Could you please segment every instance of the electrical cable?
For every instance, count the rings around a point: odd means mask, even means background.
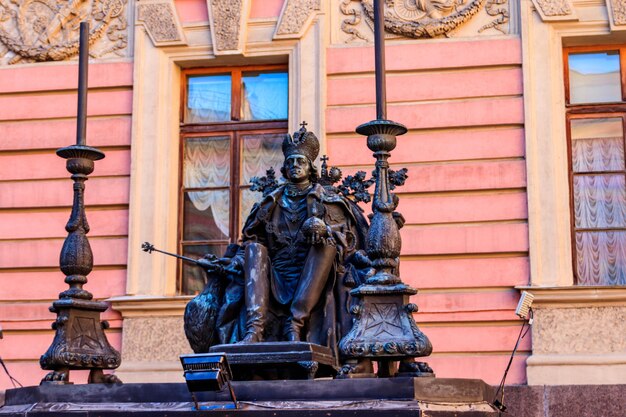
[[[506,406],[504,404],[504,391],[505,381],[513,361],[516,352],[518,348],[520,342],[526,335],[530,329],[533,319],[533,310],[529,308],[529,318],[528,323],[525,319],[523,322],[517,340],[502,378],[494,397],[492,404],[499,410],[499,417],[506,410]],[[500,398],[497,397],[500,395]]]
[[[0,364],[9,378],[14,388],[18,388],[16,386],[16,384],[23,388],[23,385],[16,379],[12,376],[8,370],[8,369],[1,357],[0,358]]]

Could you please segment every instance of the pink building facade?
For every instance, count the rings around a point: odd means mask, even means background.
[[[536,295],[533,334],[522,340],[506,382],[510,384],[553,385],[584,383],[626,383],[626,294],[624,278],[580,285],[576,243],[576,201],[571,186],[570,118],[579,111],[566,101],[568,49],[600,45],[600,50],[621,51],[626,21],[612,3],[559,2],[560,10],[549,1],[466,1],[458,9],[402,2],[389,6],[389,16],[405,33],[389,33],[386,41],[388,118],[408,126],[391,157],[392,168],[409,168],[407,184],[397,190],[406,224],[402,231],[401,278],[418,289],[416,320],[435,346],[428,361],[439,377],[478,378],[498,385],[522,323],[514,312],[522,288]],[[95,267],[85,288],[112,306],[102,317],[112,324],[106,336],[122,354],[123,365],[115,372],[126,382],[182,382],[178,355],[191,352],[182,330],[182,313],[193,291],[186,291],[180,265],[172,258],[144,254],[139,246],[146,240],[171,253],[184,250],[181,186],[186,138],[204,134],[181,116],[190,107],[188,77],[212,73],[246,74],[247,68],[276,68],[288,74],[287,116],[258,128],[294,132],[304,119],[321,140],[323,153],[347,175],[360,170],[371,171],[374,160],[354,127],[375,118],[374,76],[370,0],[245,0],[238,2],[211,0],[130,0],[108,15],[106,34],[95,40],[90,68],[87,143],[107,153],[86,184],[86,202]],[[52,340],[50,304],[66,286],[57,265],[72,201],[71,181],[62,161],[53,152],[75,141],[77,66],[74,55],[40,62],[12,50],[5,40],[18,35],[19,25],[4,24],[0,75],[0,323],[5,337],[0,341],[0,354],[10,371],[24,386],[38,384],[44,374],[37,362]],[[474,7],[477,11],[450,28],[436,22]],[[76,38],[69,28],[48,35],[46,46]],[[431,21],[432,38],[406,36],[421,31],[426,19]],[[623,118],[621,100],[611,108],[612,118]],[[8,377],[0,374],[0,390],[12,387]],[[244,215],[231,208],[230,224]],[[77,383],[86,379],[79,371],[72,376]],[[87,11],[95,20],[97,5]]]

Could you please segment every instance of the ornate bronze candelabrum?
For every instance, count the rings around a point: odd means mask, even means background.
[[[367,136],[367,147],[374,152],[376,185],[372,206],[372,214],[367,239],[367,253],[375,272],[365,283],[351,291],[352,295],[360,299],[359,304],[352,309],[355,319],[352,329],[340,342],[340,349],[343,356],[349,359],[339,374],[344,377],[370,376],[372,372],[371,361],[378,361],[378,376],[385,377],[396,374],[396,362],[400,363],[399,374],[409,376],[434,376],[432,369],[424,362],[415,362],[413,358],[431,355],[432,346],[425,334],[420,331],[411,313],[417,312],[418,306],[408,301],[410,296],[416,294],[417,290],[403,283],[398,275],[399,259],[401,251],[401,238],[399,230],[404,225],[404,218],[397,212],[398,198],[390,189],[389,168],[388,160],[390,153],[396,146],[396,136],[408,132],[404,125],[386,119],[384,68],[384,30],[382,23],[384,3],[377,0],[373,3],[375,7],[375,43],[377,119],[359,126],[356,133]]]
[[[84,203],[85,182],[94,169],[94,161],[105,158],[104,152],[86,145],[86,122],[88,45],[89,24],[82,22],[80,28],[79,85],[77,136],[77,144],[57,150],[57,155],[67,160],[66,168],[72,175],[74,193],[72,211],[66,227],[68,235],[64,242],[60,256],[60,269],[66,275],[65,282],[70,285],[68,289],[59,294],[59,299],[52,304],[50,311],[58,315],[52,327],[56,332],[53,342],[40,360],[41,369],[52,371],[43,378],[42,383],[69,383],[69,370],[90,370],[89,383],[120,382],[114,375],[105,375],[102,370],[118,368],[120,364],[120,355],[109,343],[103,330],[108,328],[108,322],[100,320],[100,314],[109,308],[107,303],[93,300],[93,295],[83,288],[93,267],[93,257],[90,245],[86,235],[90,230],[86,217]]]

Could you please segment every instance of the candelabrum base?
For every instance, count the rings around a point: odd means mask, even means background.
[[[107,309],[107,304],[102,302],[68,299],[62,299],[53,303],[50,310],[57,313],[57,318],[51,327],[56,331],[52,344],[41,358],[40,363],[42,369],[53,371],[45,376],[41,383],[69,383],[69,370],[91,370],[90,382],[119,382],[113,375],[103,375],[102,369],[116,369],[121,363],[120,353],[110,345],[104,333],[104,329],[108,328],[108,322],[100,320],[100,313]]]
[[[393,376],[396,372],[396,363],[400,363],[397,375],[414,376],[435,376],[432,370],[426,363],[415,362],[412,358],[429,356],[432,351],[432,346],[426,335],[420,330],[415,322],[412,314],[417,311],[417,306],[409,301],[409,296],[415,294],[416,290],[402,283],[392,285],[363,285],[352,291],[353,295],[361,298],[359,305],[353,309],[355,319],[351,330],[341,341],[339,346],[341,353],[344,357],[356,362],[356,366],[348,366],[341,374],[346,377],[370,372],[365,364],[369,361],[376,361],[379,365],[378,376]]]
[[[379,286],[379,293],[375,292],[375,286],[363,286],[373,288],[363,288],[360,294],[361,300],[358,306],[353,310],[356,318],[351,330],[340,342],[340,348],[343,355],[354,358],[364,357],[398,359],[409,357],[419,357],[431,355],[432,347],[430,341],[419,329],[413,318],[412,313],[417,311],[417,306],[409,301],[409,296],[414,291],[391,290],[385,286]]]

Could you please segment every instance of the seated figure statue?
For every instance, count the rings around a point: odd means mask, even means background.
[[[229,343],[254,343],[266,341],[306,341],[329,347],[336,354],[338,341],[350,330],[352,319],[349,312],[352,302],[349,291],[364,281],[373,270],[363,249],[368,226],[360,208],[348,197],[339,193],[332,183],[337,181],[341,173],[333,168],[330,176],[324,165],[321,178],[314,164],[319,152],[319,142],[315,135],[303,127],[292,136],[286,135],[282,145],[284,163],[281,169],[285,181],[280,185],[266,178],[257,182],[262,183],[263,199],[254,206],[244,225],[240,244],[230,245],[223,258],[202,261],[209,281],[203,292],[189,302],[185,314],[185,332],[195,353],[206,352],[213,345]]]

